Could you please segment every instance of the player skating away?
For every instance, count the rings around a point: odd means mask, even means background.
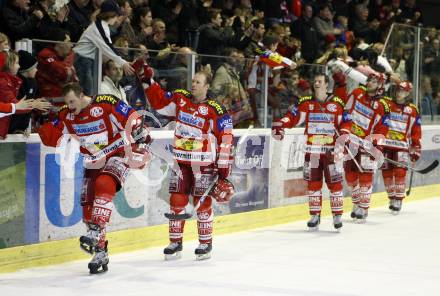
[[[84,173],[81,203],[83,210],[83,221],[88,229],[87,234],[80,237],[80,245],[82,249],[94,255],[88,266],[90,273],[98,273],[107,270],[107,265],[109,261],[106,234],[106,227],[109,222],[113,208],[112,200],[116,192],[121,189],[130,168],[141,168],[149,158],[148,152],[143,145],[134,144],[129,132],[141,139],[136,142],[149,142],[148,132],[142,127],[136,111],[113,95],[98,95],[92,98],[84,95],[82,89],[78,83],[69,83],[62,89],[66,105],[60,110],[58,118],[51,123],[44,124],[38,131],[43,143],[48,146],[56,147],[62,136],[69,134],[78,140],[80,144],[80,151],[84,157]]]
[[[374,159],[380,158],[382,146],[378,145],[377,138],[384,137],[387,133],[388,129],[387,125],[389,110],[388,102],[383,98],[383,93],[385,78],[384,74],[372,74],[368,77],[366,87],[362,86],[356,89],[349,95],[347,103],[345,107],[344,122],[340,132],[349,134],[350,147],[354,146],[358,147],[357,152],[352,153],[353,159],[350,154],[350,159],[344,162],[346,181],[352,192],[353,211],[350,216],[363,224],[367,216],[371,198],[373,177],[375,166]]]
[[[176,121],[173,150],[174,158],[177,164],[172,173],[169,190],[170,194],[170,211],[174,214],[183,214],[191,194],[194,198],[194,205],[211,185],[218,173],[218,180],[210,194],[199,207],[197,211],[197,224],[200,245],[195,249],[196,259],[209,259],[212,247],[212,228],[213,220],[212,197],[220,202],[229,200],[233,193],[233,185],[226,179],[231,172],[233,156],[232,158],[232,119],[223,106],[207,96],[210,80],[210,74],[203,72],[198,72],[193,76],[191,91],[179,90],[172,92],[163,91],[160,85],[150,78],[153,72],[146,65],[143,71],[150,77],[142,77],[147,83],[146,93],[151,106],[163,115],[169,116]],[[164,249],[165,259],[179,258],[182,247],[182,243],[185,220],[169,220],[169,231],[170,245]]]
[[[415,163],[419,158],[421,153],[421,121],[417,107],[413,104],[406,101],[412,89],[412,84],[408,81],[403,81],[396,86],[396,92],[394,101],[388,98],[388,103],[390,107],[389,129],[384,140],[384,157],[394,160],[400,163],[408,165],[410,160]],[[401,209],[402,201],[405,197],[406,177],[407,168],[397,166],[385,161],[381,169],[384,182],[390,203],[389,208],[394,214],[398,214]]]
[[[335,129],[339,129],[342,121],[342,116],[345,104],[342,99],[337,96],[331,94],[327,94],[328,80],[327,76],[319,74],[314,77],[314,95],[300,98],[298,104],[291,106],[285,116],[278,120],[274,121],[272,129],[272,134],[275,139],[282,140],[284,136],[284,128],[292,128],[305,122],[305,133],[307,140],[305,151],[304,169],[303,176],[308,183],[309,201],[309,205],[311,218],[306,225],[312,230],[317,229],[320,223],[320,218],[322,203],[322,193],[323,177],[325,177],[326,184],[330,191],[330,203],[333,216],[333,223],[336,230],[342,227],[343,200],[342,183],[342,163],[336,164],[334,156],[335,143],[338,135]]]

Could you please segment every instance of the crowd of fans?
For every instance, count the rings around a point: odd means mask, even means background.
[[[63,84],[78,80],[87,94],[112,93],[131,104],[142,107],[142,102],[127,88],[136,69],[135,64],[140,58],[145,59],[155,68],[157,79],[166,89],[187,88],[190,56],[197,55],[196,64],[212,72],[211,94],[222,102],[232,113],[235,126],[260,125],[259,108],[262,70],[255,58],[257,49],[271,50],[295,62],[296,67],[270,71],[268,98],[273,117],[280,116],[284,109],[299,96],[310,94],[311,86],[307,79],[311,69],[338,59],[364,73],[371,71],[385,72],[391,80],[412,79],[414,70],[414,33],[404,25],[423,26],[423,17],[414,0],[182,0],[5,0],[1,2],[0,51],[4,61],[0,66],[0,101],[7,102],[40,97],[48,98],[56,107],[62,104],[61,91]],[[424,28],[421,67],[422,112],[428,114],[440,114],[440,32],[434,28]],[[46,116],[40,114],[13,115],[8,126],[0,127],[11,134],[25,130],[30,118],[34,118],[34,126]],[[23,38],[49,40],[54,42],[35,42],[32,55],[23,51],[13,52],[15,41]],[[385,40],[393,23],[402,24],[389,41],[395,45],[381,57]],[[95,87],[97,78],[96,55],[98,49],[103,55],[102,82],[99,90]],[[20,69],[9,66],[16,61]],[[7,135],[2,132],[0,138]]]

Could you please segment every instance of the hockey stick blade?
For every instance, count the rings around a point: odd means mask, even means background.
[[[419,170],[415,170],[415,171],[420,173],[422,174],[426,174],[430,172],[436,168],[439,164],[439,162],[440,161],[436,160],[433,162],[427,167],[423,169]]]
[[[414,173],[415,172],[411,171],[410,176],[409,188],[408,189],[406,192],[406,196],[409,196],[411,192],[413,180]]]
[[[186,220],[191,218],[192,216],[193,215],[189,213],[177,214],[165,213],[164,215],[167,219],[174,220]]]

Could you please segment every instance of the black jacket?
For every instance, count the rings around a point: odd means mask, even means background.
[[[19,8],[9,4],[1,10],[2,19],[2,26],[5,31],[4,33],[11,39],[12,45],[17,40],[24,38],[28,38],[31,39],[36,37],[38,28],[40,24],[40,20],[34,15],[22,10]]]

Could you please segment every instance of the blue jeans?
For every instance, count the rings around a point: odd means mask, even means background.
[[[92,95],[97,93],[97,90],[95,89],[94,76],[95,78],[94,71],[94,60],[80,56],[80,55],[76,54],[74,62],[74,66],[81,86],[85,95]]]

